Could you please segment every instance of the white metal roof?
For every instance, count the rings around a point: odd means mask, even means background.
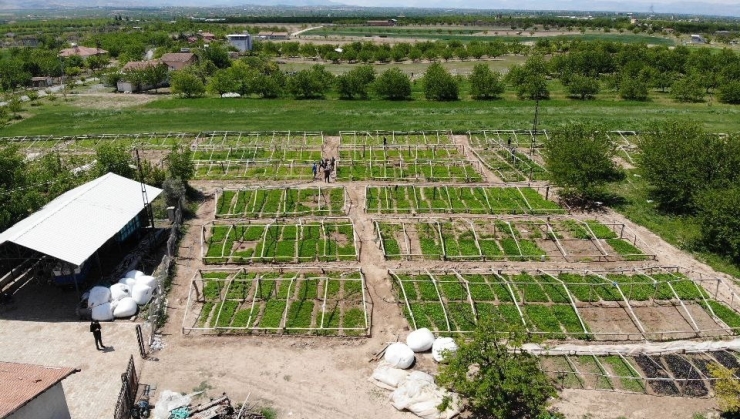
[[[119,231],[144,208],[141,186],[139,182],[122,177],[111,172],[92,181],[64,193],[31,215],[0,234],[0,243],[12,242],[78,266],[90,257],[99,248]],[[161,189],[146,185],[147,196],[150,203],[161,193]]]

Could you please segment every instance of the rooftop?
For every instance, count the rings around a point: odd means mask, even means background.
[[[80,371],[72,368],[50,367],[37,365],[5,362],[0,362],[0,417],[6,417],[15,412],[35,398],[72,374]]]

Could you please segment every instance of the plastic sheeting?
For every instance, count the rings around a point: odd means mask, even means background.
[[[153,290],[154,289],[150,287],[145,285],[136,284],[132,290],[131,295],[133,299],[137,304],[142,305],[147,304],[150,300],[152,296]]]
[[[444,357],[444,351],[454,352],[457,351],[458,347],[454,340],[448,337],[438,337],[434,342],[432,348],[432,355],[435,361],[440,362],[445,362]]]
[[[94,307],[110,302],[111,297],[111,293],[108,287],[99,286],[95,286],[89,291],[88,300],[88,307]]]
[[[131,293],[130,288],[125,284],[118,283],[110,286],[110,293],[111,301],[117,301],[122,299],[126,297],[130,297]]]
[[[370,381],[382,388],[389,390],[394,390],[408,377],[409,373],[408,371],[396,368],[383,361],[378,366],[374,371],[371,377]]]
[[[426,328],[421,328],[412,332],[407,336],[406,341],[407,345],[415,352],[423,352],[427,351],[431,349],[435,339],[434,336],[430,330]]]
[[[396,342],[388,346],[385,351],[384,360],[394,367],[404,369],[411,367],[415,360],[415,356],[413,350],[403,343]]]
[[[124,318],[133,316],[138,311],[138,306],[134,300],[130,297],[126,297],[117,302],[117,303],[113,310],[113,316],[117,318]]]
[[[128,286],[130,290],[136,284],[136,280],[134,278],[130,278],[124,277],[125,278],[121,278],[118,282],[120,284],[124,284]]]
[[[133,278],[135,279],[141,276],[142,276],[146,275],[141,271],[137,270],[132,270],[128,272],[127,272],[125,276],[125,277],[129,278]]]
[[[600,355],[621,354],[627,356],[642,354],[651,355],[685,352],[690,353],[694,352],[699,353],[710,351],[727,350],[740,351],[740,339],[724,341],[680,341],[625,344],[591,344],[587,345],[569,344],[557,345],[545,348],[536,344],[525,344],[521,348],[535,355]]]
[[[108,321],[113,319],[113,315],[110,302],[107,302],[93,307],[91,311],[91,316],[93,320],[104,321]]]
[[[156,280],[154,277],[150,276],[142,275],[144,276],[140,276],[135,279],[135,285],[144,285],[149,287],[154,288],[156,284]]]
[[[191,395],[183,395],[179,393],[168,390],[164,390],[155,404],[155,408],[152,412],[155,419],[170,419],[170,411],[177,409],[177,408],[189,405],[191,401]]]

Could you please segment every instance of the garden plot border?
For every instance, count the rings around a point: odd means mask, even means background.
[[[340,212],[341,210],[342,214],[331,214],[335,217],[348,214],[351,203],[348,192],[345,186],[336,184],[331,186],[315,186],[304,188],[292,188],[288,186],[253,187],[217,189],[214,195],[214,219],[240,219],[263,218],[274,218],[308,216],[321,216],[322,204],[326,205],[323,199],[316,199],[318,207],[316,210],[306,211],[296,211],[288,212],[286,196],[289,191],[302,191],[306,190],[317,191],[319,196],[323,196],[322,190],[333,190],[342,189],[343,201]],[[219,203],[219,198],[224,196],[224,192],[233,192],[237,194],[243,191],[274,191],[277,190],[283,190],[278,207],[278,211],[265,213],[261,211],[256,215],[249,216],[246,214],[255,214],[254,210],[249,212],[250,204],[253,209],[258,194],[254,193],[254,199],[251,203],[245,203],[245,210],[241,213],[218,213]]]
[[[475,148],[484,147],[493,143],[496,143],[502,146],[508,145],[508,138],[513,139],[512,143],[518,145],[524,145],[531,148],[535,148],[543,145],[543,141],[537,141],[537,138],[543,136],[545,141],[549,140],[549,133],[545,130],[511,130],[488,129],[482,130],[467,131],[467,135],[469,139],[470,147]],[[477,138],[473,141],[472,137],[477,134],[485,137],[481,140]],[[506,140],[501,136],[507,136]]]
[[[734,293],[733,288],[722,278],[707,278],[694,271],[673,266],[665,267],[657,266],[645,268],[600,270],[546,269],[501,270],[493,268],[483,269],[425,269],[421,268],[389,269],[388,273],[399,296],[403,297],[402,303],[411,320],[410,325],[414,330],[418,327],[404,283],[428,282],[430,277],[438,299],[426,301],[441,306],[447,328],[439,333],[466,334],[473,330],[452,330],[450,316],[446,308],[448,303],[439,290],[447,282],[462,286],[466,293],[456,304],[469,304],[475,324],[478,314],[470,287],[472,283],[465,279],[462,275],[485,275],[497,278],[496,282],[484,281],[488,286],[497,285],[501,288],[496,292],[505,292],[507,304],[513,304],[527,333],[545,338],[562,336],[567,339],[644,342],[649,341],[668,341],[680,339],[718,339],[731,338],[740,333],[740,297]],[[582,330],[557,332],[532,330],[524,314],[527,306],[533,306],[533,302],[527,302],[524,287],[534,285],[539,288],[544,285],[561,286],[568,300],[557,302],[573,309]],[[650,331],[645,329],[640,318],[633,310],[638,301],[630,298],[633,286],[645,286],[645,281],[619,282],[608,279],[607,275],[624,275],[629,274],[650,278],[654,283],[655,291],[647,305],[643,303],[640,307],[651,308],[671,306],[679,311],[683,310],[682,316],[687,323],[692,322],[692,332],[671,330]],[[586,308],[621,308],[625,310],[639,332],[597,332],[590,330],[579,309]],[[701,305],[717,326],[706,329],[698,326],[674,285],[686,281],[692,282],[700,298],[691,302]],[[597,294],[596,287],[614,287],[620,295],[611,305],[589,297]],[[511,281],[509,277],[519,275],[550,277],[552,283]],[[603,282],[568,282],[559,277],[563,274],[572,274],[584,277],[595,276]],[[571,291],[571,287],[589,287],[588,301],[576,298]],[[656,299],[658,285],[667,284],[671,294],[668,298]],[[733,313],[729,318],[734,324],[726,323],[727,313],[720,313],[725,317],[721,317],[714,311],[720,306]],[[674,275],[675,279],[658,281],[650,276],[660,274]],[[436,276],[455,276],[457,281],[440,281]],[[556,303],[536,300],[534,306],[545,306]],[[404,275],[425,277],[422,279],[400,279]],[[725,305],[712,305],[709,301],[720,302]]]
[[[412,182],[439,182],[462,183],[474,183],[483,181],[480,163],[476,161],[471,161],[461,157],[460,159],[414,160],[408,162],[391,160],[359,160],[347,161],[337,160],[337,181],[388,181],[397,182],[401,181]],[[370,175],[364,175],[355,178],[351,169],[360,167],[366,172]],[[463,176],[450,175],[452,168],[461,168]],[[447,171],[447,175],[441,176],[434,174],[441,166]],[[374,168],[378,168],[382,173],[378,175],[373,174]],[[396,168],[400,171],[401,176],[394,175]],[[345,171],[349,171],[350,175],[345,175]],[[425,172],[429,173],[428,177]]]
[[[585,350],[578,354],[565,354],[549,356],[542,355],[538,357],[541,369],[564,388],[574,388],[564,382],[574,379],[582,389],[586,381],[595,381],[597,386],[589,386],[588,390],[638,394],[647,394],[655,396],[667,396],[703,398],[712,397],[714,384],[718,379],[711,376],[706,369],[707,364],[723,364],[714,354],[723,353],[738,360],[736,356],[726,351],[710,351],[687,354],[643,355],[631,356],[618,353],[608,355],[590,354]],[[543,366],[544,360],[564,359],[567,369],[549,369]],[[638,357],[648,363],[659,373],[652,376],[644,370],[637,361]],[[595,367],[588,371],[577,368],[577,364],[583,365],[583,358],[592,359]],[[641,387],[643,391],[633,391],[627,387]],[[617,381],[621,386],[614,386]],[[688,370],[680,371],[683,367]],[[661,388],[669,391],[660,391]],[[604,365],[609,365],[608,370]],[[629,385],[624,383],[636,383]],[[618,372],[612,373],[607,370]]]
[[[392,131],[376,130],[374,131],[339,131],[340,140],[339,145],[342,147],[361,147],[367,145],[383,145],[383,137],[389,140],[387,146],[410,145],[425,145],[450,145],[454,144],[453,135],[452,131],[448,130],[416,131]],[[409,136],[421,137],[423,141],[408,141],[408,138],[403,139]],[[352,141],[344,140],[349,137]],[[372,140],[368,143],[367,138]]]
[[[337,255],[338,258],[342,256],[351,257],[353,261],[359,261],[360,241],[352,220],[347,217],[305,217],[290,220],[282,219],[221,220],[214,220],[201,226],[200,256],[202,263],[210,266],[222,264],[267,263],[278,264],[289,263],[314,263],[317,259],[300,256],[300,252],[294,247],[293,257],[288,260],[284,260],[264,255],[264,244],[266,240],[266,235],[271,226],[295,226],[299,236],[303,233],[302,226],[320,226],[325,248],[327,241],[326,225],[337,227],[350,226],[352,233],[352,242],[354,249],[354,255]],[[232,230],[238,226],[257,226],[263,228],[260,238],[254,242],[263,245],[261,255],[243,256],[238,256],[238,261],[228,262],[233,256],[233,251],[230,251],[227,256],[225,247],[229,240],[223,242],[221,256],[208,256],[208,243],[213,233],[213,227],[228,225],[229,229],[224,237],[228,238]],[[346,262],[350,260],[334,259],[324,263],[339,262]],[[297,235],[295,241],[298,245],[305,240]],[[211,264],[210,260],[218,260]]]
[[[287,181],[306,180],[306,181],[314,179],[310,163],[300,160],[245,160],[241,161],[208,161],[194,162],[195,170],[195,179],[202,180],[219,180],[238,179],[261,180],[283,180]],[[213,172],[213,168],[220,169],[221,173]],[[206,168],[205,173],[201,173],[203,168]],[[260,173],[249,171],[261,171]]]
[[[231,147],[197,147],[194,151],[193,162],[196,164],[202,164],[212,162],[248,162],[281,161],[301,161],[307,163],[317,162],[323,159],[321,146],[273,146],[249,145],[251,146]]]
[[[612,239],[600,239],[583,220],[568,216],[532,217],[477,215],[442,217],[437,216],[423,217],[377,215],[372,220],[379,247],[387,260],[435,260],[435,255],[411,252],[411,239],[405,226],[411,225],[427,224],[435,226],[436,240],[441,244],[438,259],[449,261],[493,261],[516,260],[539,260],[543,262],[548,258],[558,257],[567,262],[577,262],[567,251],[557,233],[550,222],[570,220],[580,223],[589,234],[588,240],[600,252],[592,255],[578,255],[579,260],[587,260],[591,262],[612,262],[618,260],[656,260],[657,256],[645,242],[623,223],[605,222],[598,221],[602,225],[607,227],[617,236],[616,240],[628,242],[643,253],[619,253],[616,248],[614,253],[609,253],[600,242]],[[510,235],[520,254],[507,254],[504,248],[502,253],[494,255],[486,255],[481,248],[482,239],[473,221],[490,221],[495,230],[496,221],[508,225]],[[478,254],[464,255],[448,255],[441,224],[458,222],[467,223],[475,241]],[[559,254],[525,254],[520,243],[523,239],[518,238],[513,226],[520,222],[539,226],[546,235],[546,239],[554,242]],[[399,246],[400,254],[388,254],[384,243],[385,238],[380,224],[400,225],[406,248]],[[570,239],[580,241],[585,239]]]
[[[344,268],[330,269],[314,266],[303,266],[280,270],[280,275],[287,274],[293,277],[263,278],[264,274],[275,273],[266,269],[240,268],[210,268],[199,269],[191,279],[180,333],[200,332],[233,333],[244,332],[248,333],[257,332],[269,333],[276,332],[281,336],[290,332],[305,332],[309,335],[319,335],[349,337],[346,332],[357,332],[359,337],[369,337],[371,331],[372,307],[364,273],[361,268],[353,269]],[[321,301],[321,307],[315,318],[320,319],[319,327],[293,327],[287,325],[287,318],[291,304],[297,301],[304,301],[290,295],[294,284],[300,275],[309,275],[313,273],[317,274],[311,279],[360,282],[361,302],[364,327],[324,327],[329,288],[325,282],[323,288],[323,296],[311,299],[316,303]],[[261,280],[278,281],[290,281],[284,302],[285,306],[278,326],[273,327],[261,326],[254,327],[252,320],[260,315],[254,312],[258,300],[256,288],[250,304],[247,298],[228,299],[228,293],[231,285],[238,280],[237,275],[255,273],[255,278],[243,281],[256,282],[258,288]],[[244,327],[221,326],[217,325],[226,301],[233,301],[249,305],[250,313]],[[219,305],[218,311],[214,318],[212,327],[197,326],[202,312],[194,312],[197,303],[213,303],[212,309]],[[219,289],[218,299],[212,302],[206,302],[204,287],[206,280],[224,284]],[[203,278],[203,272],[210,273],[221,272],[227,274],[226,278]],[[344,276],[358,273],[360,278],[348,278]],[[340,277],[335,278],[324,274],[339,273]],[[338,332],[345,332],[344,336],[339,336]],[[322,331],[338,333],[333,335]],[[283,301],[280,297],[273,301]],[[236,313],[237,305],[230,321]],[[187,326],[188,322],[196,326]]]
[[[483,149],[470,148],[473,155],[487,168],[507,183],[525,183],[546,181],[548,172],[545,167],[529,156],[514,149],[511,149],[503,145],[498,145],[496,149]],[[506,181],[508,175],[504,175],[500,168],[494,167],[489,160],[480,154],[483,150],[490,154],[490,158],[495,159],[503,164],[518,176],[525,179],[513,181]],[[517,162],[521,162],[529,167],[529,171],[527,172],[517,167]],[[508,154],[507,159],[500,155],[499,150]],[[514,165],[508,160],[508,155],[514,160]],[[538,178],[535,178],[535,173],[538,173]]]
[[[7,141],[13,144],[18,144],[24,152],[40,152],[63,151],[73,153],[94,153],[97,147],[104,142],[116,142],[116,144],[127,144],[130,149],[138,148],[144,150],[168,150],[174,145],[180,144],[189,146],[199,133],[175,132],[160,133],[154,132],[144,132],[132,134],[91,134],[64,136],[45,135],[33,136],[0,137],[0,141]]]
[[[537,193],[544,189],[546,194],[542,199],[548,201],[550,186],[529,186],[485,183],[480,185],[462,185],[456,184],[452,185],[420,184],[365,185],[365,202],[364,209],[365,213],[384,215],[400,214],[435,213],[470,214],[528,214],[532,215],[543,214],[563,214],[570,213],[569,209],[562,208],[558,209],[534,208],[523,192],[522,188],[532,189]],[[402,208],[395,206],[395,212],[383,212],[383,208],[370,211],[368,204],[371,188],[375,188],[379,191],[386,190],[386,197],[377,199],[386,201],[386,207],[390,207],[391,200],[387,195],[388,188],[412,188],[415,205]],[[480,188],[487,208],[482,208],[486,212],[476,212],[467,207],[465,211],[456,211],[448,189],[462,189],[464,188]],[[494,207],[493,199],[490,195],[490,190],[497,190],[514,189],[518,192],[517,199],[521,198],[526,207]],[[447,198],[439,201],[446,201],[446,207],[428,207],[423,208],[418,205],[422,188],[437,188],[446,190]],[[553,202],[553,206],[558,204]]]
[[[231,147],[236,148],[248,146],[258,145],[269,148],[274,147],[296,146],[319,147],[324,146],[324,135],[322,131],[204,131],[197,134],[193,144],[194,149],[203,147],[205,148],[218,147],[227,148]],[[233,136],[236,136],[235,143],[230,142]]]

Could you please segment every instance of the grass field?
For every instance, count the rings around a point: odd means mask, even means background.
[[[457,132],[484,129],[518,129],[531,128],[535,110],[533,102],[516,100],[510,97],[495,101],[481,101],[433,102],[420,99],[398,102],[375,100],[342,101],[331,99],[321,100],[265,99],[222,99],[218,98],[182,99],[167,97],[142,105],[120,109],[83,108],[75,106],[75,102],[56,102],[36,107],[27,107],[24,120],[0,129],[0,136],[53,134],[57,135],[115,133],[187,131],[193,132],[213,130],[267,131],[276,129],[322,131],[326,134],[335,134],[343,130],[453,130]],[[600,99],[585,102],[556,97],[540,103],[539,129],[552,129],[572,121],[599,121],[614,129],[642,130],[649,122],[671,118],[689,118],[702,122],[708,130],[718,132],[740,131],[740,107],[713,103],[677,104],[659,97],[649,102],[631,102],[611,99],[604,93]]]

